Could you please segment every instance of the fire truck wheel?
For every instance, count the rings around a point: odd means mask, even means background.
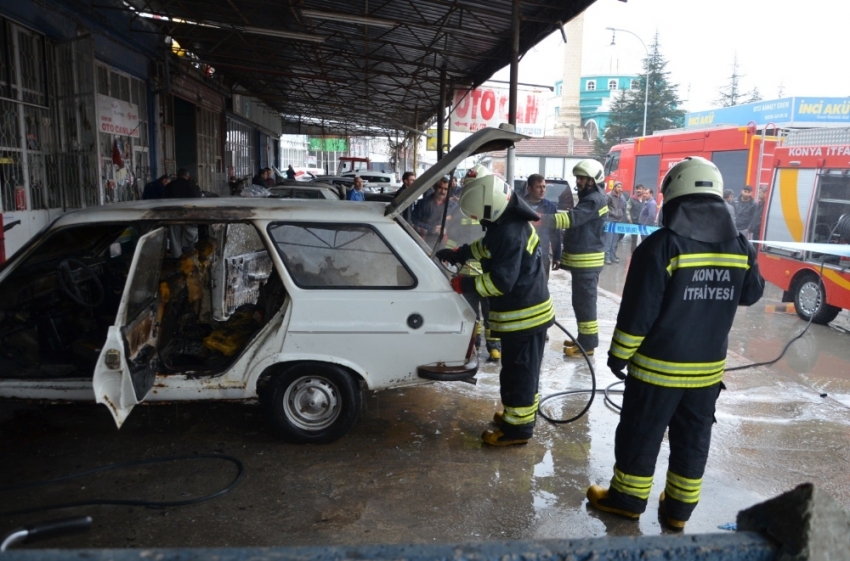
[[[807,321],[811,319],[812,323],[824,325],[833,320],[840,313],[840,308],[827,304],[824,289],[817,275],[808,272],[797,280],[794,291],[794,301],[795,309],[799,317]]]

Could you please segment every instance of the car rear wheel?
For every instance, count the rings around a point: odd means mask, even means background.
[[[295,443],[330,443],[345,435],[353,426],[359,414],[362,401],[362,393],[357,379],[344,369],[336,365],[310,362],[296,365],[277,375],[272,379],[263,399],[272,424],[287,441]]]
[[[796,287],[794,291],[794,301],[795,309],[799,317],[807,321],[811,319],[812,323],[826,325],[835,318],[841,309],[827,304],[824,288],[817,275],[811,274],[806,274],[796,283]]]

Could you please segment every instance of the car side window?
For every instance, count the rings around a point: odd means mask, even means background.
[[[391,289],[413,288],[417,283],[411,272],[374,229],[366,225],[336,224],[293,224],[277,223],[269,226],[269,234],[289,273],[297,285],[302,288]]]

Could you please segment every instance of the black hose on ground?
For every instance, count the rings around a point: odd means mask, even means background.
[[[592,362],[585,350],[565,327],[555,320],[555,325],[560,329],[573,341],[575,341],[585,360],[589,368],[592,382],[592,389],[574,390],[564,391],[545,396],[540,400],[539,405],[538,414],[543,418],[553,424],[564,424],[571,423],[579,419],[586,414],[593,402],[596,394],[599,391],[603,392],[606,404],[619,411],[621,407],[610,399],[610,392],[622,393],[622,390],[612,390],[613,387],[624,383],[621,381],[616,382],[608,386],[603,390],[597,390],[597,384],[595,372]],[[543,408],[544,403],[553,399],[583,393],[589,393],[590,397],[584,408],[576,416],[566,419],[556,419],[546,414]]]
[[[160,501],[97,499],[56,504],[4,512],[0,512],[0,518],[15,516],[38,512],[85,506],[107,505],[136,506],[154,508],[162,508],[192,505],[207,501],[224,495],[234,489],[244,476],[244,466],[240,460],[232,456],[217,454],[200,454],[196,455],[172,456],[155,458],[108,465],[52,479],[0,487],[0,493],[49,485],[89,475],[111,470],[177,461],[205,459],[230,462],[236,466],[237,473],[233,480],[225,487],[213,493],[196,498],[174,501]]]

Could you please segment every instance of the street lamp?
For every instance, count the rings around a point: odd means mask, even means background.
[[[645,92],[644,114],[643,119],[643,131],[642,136],[646,136],[646,127],[647,117],[648,99],[650,68],[650,66],[647,61],[647,70]],[[632,32],[624,29],[609,27],[605,30],[612,30],[612,39],[611,46],[615,45],[615,35],[617,31],[627,33],[638,39],[646,51],[647,59],[649,58],[649,52],[647,47],[639,36]]]

